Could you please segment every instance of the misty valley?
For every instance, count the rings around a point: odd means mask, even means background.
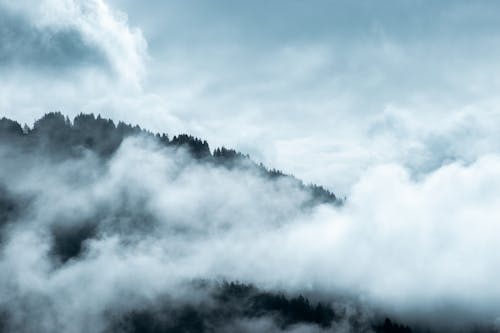
[[[7,118],[0,119],[0,332],[373,332],[377,333],[422,332],[497,332],[493,324],[465,313],[462,321],[455,318],[465,309],[442,308],[443,314],[401,312],[390,304],[382,304],[345,289],[325,267],[325,261],[316,259],[332,255],[319,247],[317,252],[310,252],[304,247],[302,237],[312,245],[329,229],[309,229],[327,214],[343,211],[350,198],[340,198],[320,185],[306,184],[290,175],[254,162],[249,156],[223,147],[211,151],[207,142],[188,135],[154,134],[138,127],[83,113],[71,120],[60,113],[48,113],[29,128]],[[348,252],[339,254],[349,260]]]
[[[500,333],[500,46],[500,0],[147,0],[0,0],[0,333]]]

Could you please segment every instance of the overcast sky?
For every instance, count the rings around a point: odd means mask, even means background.
[[[238,169],[228,170],[202,164],[186,165],[181,151],[174,153],[140,138],[129,138],[103,166],[92,154],[63,162],[21,152],[14,155],[6,145],[0,152],[0,184],[10,191],[34,202],[8,235],[0,262],[0,291],[0,306],[7,303],[21,322],[27,305],[33,312],[52,319],[54,308],[62,323],[86,325],[97,319],[116,295],[122,304],[124,291],[149,296],[180,292],[173,283],[199,277],[243,281],[290,291],[346,292],[398,313],[455,323],[482,318],[500,327],[500,254],[498,247],[500,200],[500,0],[438,0],[197,0],[0,0],[0,114],[30,125],[48,111],[60,111],[72,117],[81,112],[98,114],[168,134],[189,133],[208,140],[212,149],[223,144],[249,154],[257,161],[322,185],[347,198],[341,208],[323,204],[303,211],[303,193],[283,178],[278,184]],[[57,268],[50,258],[53,226],[97,222],[103,224],[103,233],[88,241],[81,258]],[[142,226],[132,235],[111,223],[128,221],[128,210],[141,221],[150,215],[161,227],[145,238]],[[39,296],[47,296],[57,307],[39,306]],[[127,241],[138,235],[136,246]],[[38,333],[38,315],[32,323]]]
[[[223,144],[251,154],[254,159],[295,174],[301,178],[326,185],[338,193],[349,194],[352,186],[364,172],[377,165],[394,163],[405,167],[416,180],[453,161],[472,163],[483,156],[500,153],[499,71],[500,66],[500,3],[496,1],[458,1],[393,0],[381,1],[273,0],[238,1],[226,0],[200,1],[187,0],[151,1],[117,0],[48,0],[19,2],[0,0],[0,114],[30,124],[45,112],[58,110],[71,116],[81,112],[92,112],[170,134],[185,132],[208,139],[213,148]]]

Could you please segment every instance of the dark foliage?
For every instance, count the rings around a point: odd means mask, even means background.
[[[5,230],[8,224],[14,223],[16,221],[22,216],[23,209],[27,203],[27,199],[18,196],[11,192],[4,186],[0,182],[0,245],[4,242]]]
[[[95,151],[99,154],[105,156],[109,156],[118,149],[124,137],[140,132],[140,128],[137,127],[133,128],[122,123],[119,123],[117,127],[110,119],[104,119],[99,116],[96,118],[92,115],[87,115],[81,114],[74,118],[73,127],[75,133],[74,135],[74,144],[78,145],[82,145],[87,148]]]
[[[210,149],[208,143],[192,136],[184,134],[176,136],[170,141],[170,145],[178,147],[182,147],[186,148],[193,157],[198,159],[207,158],[211,157]]]
[[[111,322],[107,332],[147,333],[166,332],[194,332],[234,332],[237,322],[243,320],[248,321],[257,320],[265,318],[273,322],[277,330],[285,332],[298,325],[310,325],[316,331],[323,329],[329,332],[336,332],[336,323],[348,321],[352,332],[398,333],[452,333],[456,332],[467,333],[488,333],[499,332],[492,328],[478,327],[455,329],[449,329],[430,328],[420,324],[418,329],[414,329],[407,325],[395,322],[388,317],[379,321],[376,317],[371,319],[349,315],[343,311],[336,313],[330,303],[316,303],[303,296],[290,296],[285,294],[261,290],[253,285],[236,282],[224,282],[215,285],[206,281],[193,286],[192,292],[207,295],[200,301],[172,301],[167,296],[161,297],[155,301],[144,304],[137,308],[120,313],[114,313],[109,316]]]
[[[0,138],[14,137],[23,135],[23,131],[22,128],[19,123],[4,117],[5,118],[0,119]]]
[[[316,324],[323,327],[329,327],[335,316],[333,309],[330,307],[321,303],[311,305],[307,299],[301,295],[297,297],[288,298],[283,294],[279,294],[261,291],[250,285],[233,282],[226,282],[216,291],[215,298],[226,304],[233,302],[245,304],[244,314],[250,317],[258,317],[271,315],[278,320],[281,327],[285,327],[299,323],[303,323]]]
[[[89,239],[93,238],[96,234],[97,227],[91,223],[85,223],[80,225],[58,226],[54,226],[52,231],[53,241],[52,253],[63,263],[73,258],[77,258],[81,253],[83,249],[84,242]]]
[[[310,305],[309,300],[301,296],[289,298],[283,294],[276,294],[262,291],[251,285],[232,282],[225,282],[215,287],[209,299],[196,304],[177,304],[160,299],[157,303],[136,310],[132,310],[115,317],[109,331],[134,333],[145,332],[219,332],[231,326],[235,321],[245,319],[249,320],[263,318],[267,318],[273,321],[276,326],[284,330],[296,324],[306,324],[326,328],[330,327],[335,318],[333,309],[328,305],[320,303]],[[202,288],[212,288],[209,284]]]
[[[0,227],[4,226],[8,221],[12,221],[18,213],[19,209],[17,201],[13,197],[5,188],[0,185]]]
[[[310,206],[325,203],[340,205],[343,201],[323,187],[315,185],[306,185],[301,181],[276,169],[268,169],[261,164],[254,163],[248,155],[223,147],[215,149],[212,155],[207,141],[185,134],[176,135],[170,140],[167,134],[154,134],[137,126],[133,126],[120,122],[116,126],[112,120],[96,117],[92,114],[80,114],[72,121],[59,112],[50,112],[35,122],[32,129],[27,128],[23,129],[20,124],[12,120],[5,118],[0,119],[0,143],[12,144],[23,150],[37,150],[50,152],[50,155],[56,157],[75,156],[86,150],[90,150],[102,157],[107,158],[113,155],[127,137],[137,135],[146,136],[156,139],[161,145],[175,148],[184,148],[196,161],[212,163],[218,166],[230,168],[238,167],[248,169],[253,169],[270,179],[278,179],[282,177],[286,177],[296,182],[299,187],[311,194]]]
[[[382,324],[374,325],[374,329],[376,333],[411,333],[412,331],[410,327],[394,323],[388,318],[386,318],[384,322]]]
[[[164,304],[159,309],[155,308],[134,310],[127,313],[118,318],[112,323],[108,332],[146,333],[158,333],[162,332],[177,333],[197,333],[208,332],[206,318],[202,318],[203,315],[201,311],[191,306],[182,306],[178,308],[173,308]]]
[[[221,147],[214,150],[213,155],[214,160],[217,164],[222,165],[226,167],[231,168],[238,166],[243,166],[247,164],[255,165],[250,159],[249,155],[245,155],[232,149],[228,149],[224,147]]]
[[[320,303],[314,306],[311,306],[308,300],[302,296],[289,299],[282,294],[263,293],[259,293],[252,298],[252,303],[251,312],[254,316],[265,315],[271,313],[277,314],[280,319],[281,326],[285,327],[293,324],[302,323],[313,323],[323,327],[329,327],[334,317],[334,312],[331,308]]]
[[[311,192],[312,196],[312,201],[309,203],[313,205],[334,202],[342,203],[342,200],[337,198],[333,193],[321,186],[313,184],[306,186],[303,184],[301,184],[302,187],[307,190]]]

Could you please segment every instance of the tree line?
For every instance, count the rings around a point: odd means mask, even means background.
[[[120,121],[116,125],[113,120],[104,118],[99,115],[89,114],[79,114],[72,121],[66,116],[59,112],[50,112],[34,122],[34,127],[22,126],[16,121],[3,117],[0,121],[0,142],[16,145],[18,149],[31,150],[40,150],[55,156],[72,156],[80,154],[87,149],[104,158],[109,158],[115,153],[126,138],[139,135],[151,138],[164,146],[176,149],[181,148],[185,149],[194,160],[228,168],[240,167],[255,170],[265,177],[272,179],[286,177],[296,183],[297,186],[311,194],[311,205],[322,203],[328,203],[339,205],[344,201],[322,186],[314,184],[305,184],[294,176],[275,169],[266,168],[263,164],[254,162],[249,155],[224,147],[219,147],[211,151],[208,142],[188,134],[179,134],[171,138],[165,133],[154,133],[138,126],[133,126]]]

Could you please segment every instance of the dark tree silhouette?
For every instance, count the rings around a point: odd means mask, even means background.
[[[60,112],[51,112],[36,121],[32,129],[27,128],[23,129],[20,124],[12,120],[5,118],[0,119],[0,143],[14,145],[19,149],[48,151],[54,157],[74,156],[80,154],[85,150],[89,150],[104,158],[109,158],[117,151],[124,139],[128,137],[140,135],[150,137],[156,140],[161,145],[175,149],[184,148],[196,161],[210,163],[220,167],[250,169],[256,170],[263,176],[271,180],[276,180],[285,177],[293,181],[299,188],[310,193],[311,199],[304,205],[309,206],[325,203],[339,205],[343,202],[331,192],[321,186],[313,185],[307,185],[293,176],[276,169],[267,169],[264,165],[253,162],[248,155],[224,147],[216,148],[212,154],[207,141],[185,134],[181,134],[169,139],[167,134],[154,134],[139,127],[119,122],[116,126],[112,120],[103,118],[99,114],[96,118],[93,114],[78,114],[72,122]]]
[[[210,149],[207,141],[202,141],[202,140],[186,134],[181,134],[175,137],[168,143],[172,146],[183,147],[187,149],[190,154],[197,159],[202,159],[211,157]]]
[[[9,193],[9,191],[0,184],[0,228],[9,222],[15,219],[19,213],[19,208],[20,202]]]
[[[376,325],[373,327],[376,333],[411,333],[412,331],[410,327],[394,323],[388,318],[386,318],[382,324]]]
[[[0,119],[0,138],[2,138],[6,139],[10,137],[22,136],[23,134],[23,130],[20,124],[15,121],[14,121],[4,117]]]
[[[117,331],[134,333],[143,332],[219,332],[232,325],[236,320],[247,319],[270,318],[279,328],[286,329],[296,324],[316,325],[325,328],[330,327],[335,318],[333,310],[330,306],[319,303],[311,306],[309,300],[301,296],[289,298],[284,295],[261,291],[257,288],[251,285],[234,282],[224,282],[215,287],[211,294],[211,298],[200,303],[186,304],[171,302],[168,298],[146,305],[139,309],[113,315],[113,322],[108,331],[113,332]],[[197,289],[209,289],[214,288],[211,283],[200,285]]]

